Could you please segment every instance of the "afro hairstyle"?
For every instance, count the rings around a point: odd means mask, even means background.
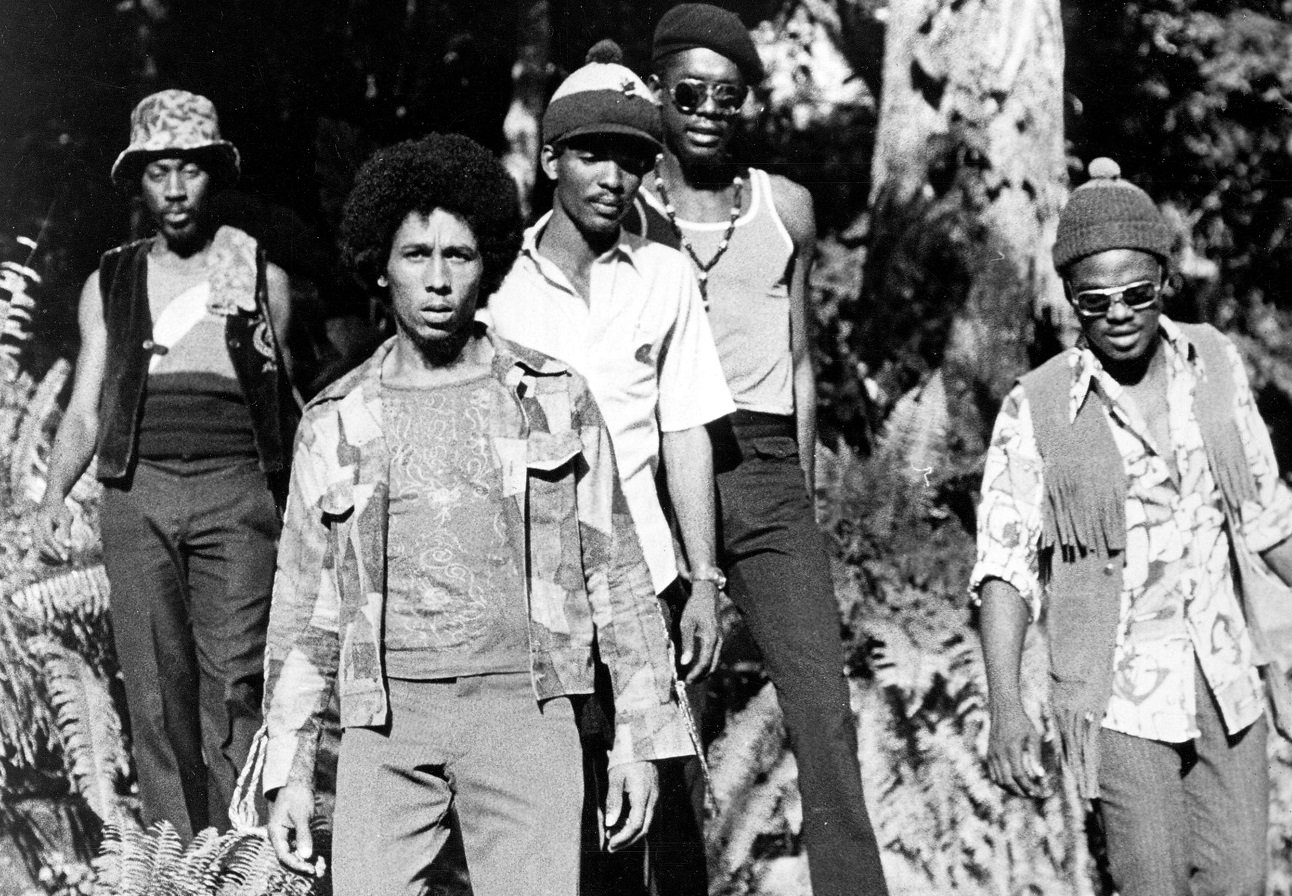
[[[377,278],[385,269],[394,235],[411,212],[427,216],[438,207],[461,217],[470,226],[481,253],[483,271],[479,294],[481,307],[501,285],[520,249],[522,228],[515,183],[494,155],[478,143],[462,135],[434,133],[419,139],[409,140],[378,150],[361,166],[344,208],[340,234],[343,263],[359,275],[368,287],[378,291]]]

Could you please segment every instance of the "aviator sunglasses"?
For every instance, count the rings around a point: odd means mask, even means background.
[[[1101,317],[1106,315],[1116,301],[1120,301],[1129,309],[1135,311],[1144,310],[1155,303],[1161,293],[1161,284],[1155,281],[1143,280],[1120,286],[1082,290],[1074,294],[1072,300],[1078,314],[1084,317]]]
[[[673,105],[682,114],[691,115],[697,113],[708,99],[712,99],[717,115],[727,117],[736,115],[743,105],[748,94],[748,88],[744,85],[708,82],[696,79],[682,79],[668,89]]]

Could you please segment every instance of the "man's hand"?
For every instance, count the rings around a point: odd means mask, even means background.
[[[648,830],[653,817],[658,793],[658,771],[653,763],[645,760],[612,767],[608,771],[608,790],[604,809],[608,851],[613,852],[630,845],[639,840]]]
[[[62,563],[68,560],[71,547],[71,527],[74,516],[64,500],[50,497],[42,501],[37,510],[33,522],[33,539],[41,558],[50,563]]]
[[[718,591],[714,582],[710,581],[693,582],[679,622],[679,638],[681,649],[680,664],[686,669],[685,682],[690,684],[712,673],[716,667],[720,656],[721,640],[721,631],[718,618]]]
[[[990,713],[990,731],[987,761],[990,775],[993,781],[1014,794],[1034,798],[1043,798],[1049,794],[1049,786],[1040,755],[1041,735],[1018,702],[1014,701],[1003,705],[992,705]]]
[[[293,871],[313,877],[320,873],[313,861],[313,843],[309,824],[314,808],[314,795],[312,789],[302,784],[289,784],[275,791],[270,799],[271,806],[268,823],[268,833],[269,839],[281,864]]]

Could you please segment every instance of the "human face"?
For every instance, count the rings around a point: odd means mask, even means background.
[[[209,173],[195,160],[177,157],[151,160],[146,166],[141,177],[143,199],[148,210],[157,224],[163,237],[172,248],[182,250],[194,248],[201,237],[211,180]]]
[[[590,236],[610,236],[617,233],[620,223],[632,205],[644,175],[653,167],[655,152],[651,144],[625,135],[605,134],[574,138],[559,148],[549,145],[543,146],[543,172],[556,183],[554,202],[560,212],[570,219],[581,233]]]
[[[1139,310],[1131,307],[1124,301],[1114,301],[1102,316],[1077,316],[1090,347],[1103,361],[1115,363],[1135,362],[1148,357],[1156,344],[1161,312],[1161,297]],[[1073,264],[1064,283],[1070,300],[1082,290],[1122,287],[1144,281],[1159,283],[1162,278],[1161,265],[1155,257],[1139,250],[1112,249],[1084,258]]]
[[[470,331],[478,301],[483,264],[475,235],[465,220],[451,212],[436,207],[429,215],[411,211],[394,234],[383,278],[389,290],[390,303],[399,336],[407,340],[424,355],[434,355],[437,349],[459,344]]]
[[[652,79],[652,85],[661,104],[665,141],[674,154],[684,161],[714,161],[723,157],[736,131],[738,116],[733,115],[728,105],[720,102],[715,94],[728,91],[746,93],[747,85],[736,64],[728,58],[706,48],[695,48],[676,53],[668,58],[664,73]],[[673,94],[678,84],[686,82],[703,93],[703,101],[692,111],[683,111],[674,100]]]

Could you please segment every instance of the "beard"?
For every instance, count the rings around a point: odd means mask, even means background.
[[[405,333],[415,348],[429,365],[437,367],[444,367],[456,360],[471,337],[474,327],[469,323],[444,338],[431,338],[419,333],[406,330]]]

